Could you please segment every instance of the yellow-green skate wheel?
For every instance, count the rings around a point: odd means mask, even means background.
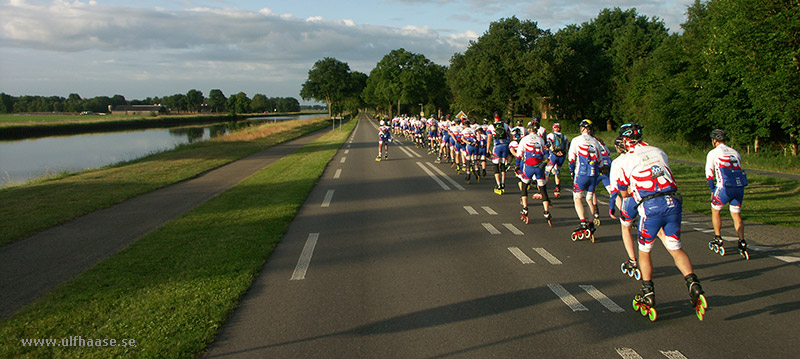
[[[649,318],[651,322],[654,322],[656,320],[657,316],[656,310],[654,308],[650,308],[648,315]]]

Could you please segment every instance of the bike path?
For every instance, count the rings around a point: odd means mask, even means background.
[[[115,254],[140,238],[221,193],[231,188],[249,176],[294,152],[331,130],[328,128],[269,148],[200,175],[194,178],[138,196],[108,208],[96,211],[0,248],[0,319],[8,317],[21,308],[39,298],[63,282],[71,279],[103,260]]]

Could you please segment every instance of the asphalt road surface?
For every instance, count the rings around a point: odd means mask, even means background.
[[[631,302],[641,283],[620,272],[620,264],[627,258],[620,237],[619,223],[605,216],[596,233],[597,243],[569,239],[577,223],[570,192],[553,202],[553,229],[542,219],[539,201],[530,201],[531,223],[526,225],[519,220],[519,197],[515,179],[509,177],[505,196],[492,193],[493,180],[469,185],[446,164],[434,164],[434,158],[403,139],[391,144],[389,161],[376,162],[377,134],[375,122],[362,119],[350,140],[336,155],[267,263],[206,353],[206,357],[301,358],[666,358],[795,358],[800,352],[796,323],[800,322],[800,268],[796,262],[787,262],[754,251],[750,262],[735,253],[735,244],[727,243],[729,254],[723,258],[707,249],[709,235],[696,230],[693,223],[684,223],[682,241],[706,292],[709,307],[702,323],[694,314],[683,279],[663,245],[657,244],[653,254],[658,319],[654,323],[633,310]]]

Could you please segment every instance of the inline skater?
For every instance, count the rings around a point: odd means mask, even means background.
[[[388,160],[388,143],[393,141],[391,134],[391,127],[386,124],[382,119],[379,124],[378,133],[378,144],[379,142],[378,154],[375,161],[381,161],[382,154],[384,160]]]
[[[478,151],[477,158],[480,163],[480,168],[479,166],[480,174],[480,178],[486,178],[486,162],[488,135],[486,134],[486,130],[485,126],[481,126],[476,130],[477,134],[478,142]]]
[[[509,144],[509,152],[512,157],[514,157],[514,172],[517,177],[521,179],[522,159],[522,154],[519,150],[519,143],[523,137],[521,131],[517,126],[511,130],[511,140]],[[522,190],[522,182],[519,182],[520,190]]]
[[[528,202],[527,197],[529,184],[535,179],[538,188],[544,211],[543,215],[551,227],[550,203],[546,188],[545,175],[544,169],[547,162],[547,149],[545,141],[538,133],[539,121],[534,117],[529,125],[530,131],[528,135],[524,136],[519,143],[518,154],[522,156],[522,168],[520,177],[521,201],[522,209],[521,214],[521,218],[527,225],[528,221]]]
[[[720,211],[725,204],[729,204],[729,209],[738,238],[737,246],[740,254],[749,260],[749,255],[744,237],[744,225],[740,214],[744,193],[744,187],[748,185],[746,174],[741,167],[741,155],[734,149],[726,145],[729,138],[724,130],[716,129],[711,132],[711,141],[714,148],[708,153],[705,166],[706,178],[712,194],[711,202],[712,212],[712,220],[715,236],[709,243],[709,248],[721,255],[725,254],[721,232],[721,216]]]
[[[621,173],[618,178],[617,187],[622,198],[632,197],[635,201],[639,216],[639,265],[642,276],[642,294],[634,297],[634,308],[638,309],[644,314],[648,314],[652,322],[656,319],[654,286],[652,279],[653,268],[650,253],[654,245],[656,235],[660,230],[664,232],[663,244],[673,258],[675,265],[684,276],[691,302],[695,308],[698,319],[702,320],[707,306],[704,293],[687,254],[681,248],[680,234],[682,210],[681,198],[677,191],[677,185],[668,164],[668,158],[662,150],[642,142],[642,127],[635,123],[623,125],[622,132],[623,142],[628,152],[620,163]]]
[[[440,121],[439,124],[440,135],[442,136],[439,152],[439,162],[444,161],[448,162],[451,158],[450,153],[450,134],[449,129],[452,124],[450,120],[450,116],[448,113],[444,121]]]
[[[593,137],[601,144],[601,162],[600,173],[598,177],[596,186],[602,184],[610,195],[612,191],[616,188],[616,185],[612,185],[610,181],[610,167],[612,162],[609,150],[602,139],[598,137],[592,132]],[[593,199],[594,215],[594,225],[599,227],[600,223],[599,213],[597,203],[597,195],[595,195]]]
[[[462,122],[462,139],[464,144],[463,157],[465,165],[464,171],[466,172],[466,176],[465,180],[466,184],[470,184],[473,173],[480,182],[479,172],[476,172],[475,167],[477,163],[478,143],[477,133],[474,128],[470,126],[470,122],[466,117]]]
[[[438,122],[435,116],[432,115],[427,121],[429,147],[428,154],[438,153],[438,141],[439,137],[438,130]]]
[[[554,198],[560,198],[561,184],[560,173],[560,169],[564,162],[570,143],[566,135],[561,133],[561,127],[560,123],[554,123],[552,127],[553,132],[549,133],[546,138],[549,151],[549,162],[546,168],[546,174],[548,178],[551,173],[554,177],[555,186],[554,193]]]
[[[493,143],[492,162],[494,165],[494,176],[496,181],[496,185],[494,192],[499,195],[503,194],[505,190],[505,169],[507,158],[509,154],[508,146],[511,140],[511,129],[505,122],[501,121],[499,113],[494,113],[494,123],[489,127],[488,142]]]
[[[609,208],[609,215],[612,219],[616,219],[615,212],[618,207],[620,210],[619,220],[621,228],[621,234],[624,246],[629,259],[621,264],[621,271],[638,280],[641,280],[641,272],[638,268],[635,249],[631,227],[637,216],[635,206],[636,204],[632,197],[622,198],[618,196],[619,192],[617,186],[619,178],[622,174],[621,165],[627,152],[621,135],[615,139],[615,150],[619,155],[616,159],[612,161],[609,175],[612,188],[610,193]]]
[[[580,135],[571,141],[568,153],[570,171],[573,178],[573,195],[574,207],[580,222],[579,227],[573,231],[572,240],[591,238],[594,243],[594,222],[587,223],[583,203],[584,196],[590,210],[590,215],[594,217],[594,209],[593,201],[595,188],[599,174],[602,159],[600,153],[602,146],[592,135],[592,124],[591,120],[585,119],[580,123]]]

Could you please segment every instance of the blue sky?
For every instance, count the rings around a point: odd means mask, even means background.
[[[262,1],[218,0],[179,1],[175,0],[98,0],[66,1],[11,0],[0,3],[0,91],[12,95],[66,96],[75,92],[84,97],[122,95],[131,100],[154,96],[165,96],[197,89],[207,95],[211,89],[220,88],[226,96],[242,91],[252,98],[257,92],[272,97],[299,97],[299,90],[314,62],[325,57],[333,57],[349,64],[352,70],[368,73],[385,54],[398,48],[422,54],[438,64],[447,65],[452,54],[464,51],[470,42],[485,32],[492,21],[511,16],[538,22],[539,27],[555,32],[567,25],[590,21],[604,8],[636,8],[639,14],[662,19],[672,32],[679,32],[687,8],[694,0],[623,0],[619,1],[577,0],[548,1],[540,0],[358,0],[336,1],[326,0]]]

